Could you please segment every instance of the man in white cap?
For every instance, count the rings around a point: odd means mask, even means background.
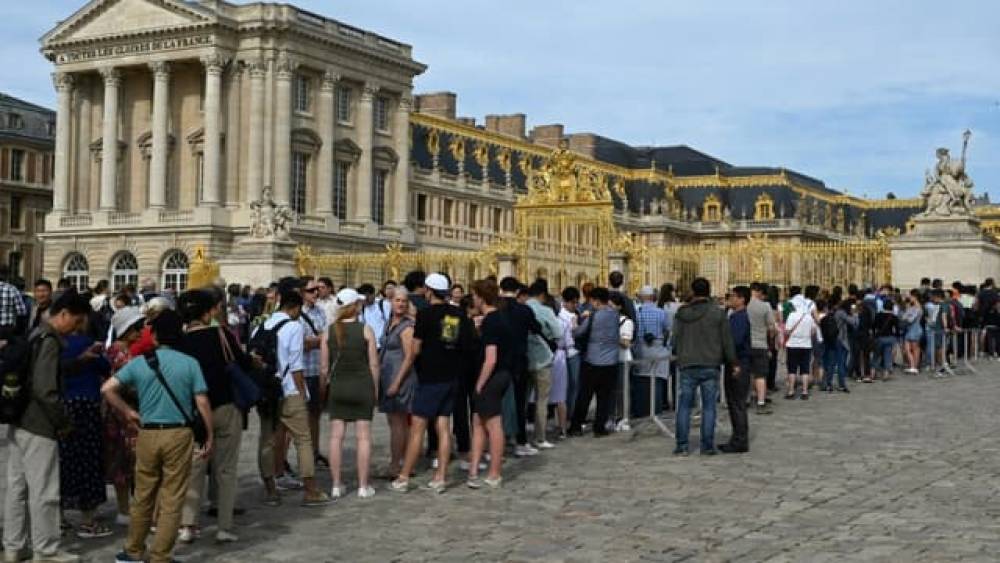
[[[451,448],[450,418],[453,412],[458,380],[463,371],[463,363],[470,360],[475,353],[474,334],[475,327],[459,308],[448,303],[450,284],[445,276],[435,273],[426,277],[424,284],[429,292],[430,306],[418,311],[413,336],[413,346],[418,357],[417,382],[411,408],[413,417],[404,464],[399,476],[391,485],[393,491],[406,493],[409,489],[409,477],[419,457],[425,430],[430,422],[436,426],[438,435],[438,466],[426,488],[436,493],[444,493],[446,486],[445,480]]]
[[[114,338],[117,339],[123,336],[131,329],[141,330],[145,323],[145,318],[140,307],[126,307],[117,311],[111,319],[111,323],[114,333]]]
[[[668,319],[665,311],[656,305],[657,292],[652,286],[646,285],[639,290],[640,304],[636,311],[638,319],[638,349],[637,374],[643,377],[653,377],[665,380],[668,376],[668,366],[669,352],[666,346],[668,335]],[[637,380],[631,387],[632,402],[633,408],[644,409],[649,406],[649,380]],[[661,395],[659,383],[655,389],[657,396]]]

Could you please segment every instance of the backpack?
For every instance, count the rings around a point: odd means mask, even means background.
[[[281,379],[277,377],[278,365],[278,333],[292,319],[283,319],[270,328],[265,328],[262,324],[254,333],[251,338],[247,349],[249,353],[258,357],[264,366],[259,370],[255,370],[251,376],[260,390],[260,399],[257,403],[258,408],[264,408],[275,409],[282,396]]]
[[[31,400],[31,368],[35,351],[47,334],[40,337],[28,339],[20,336],[13,336],[8,339],[6,344],[0,351],[0,380],[2,384],[0,391],[0,424],[18,424]]]
[[[831,343],[837,341],[839,334],[839,330],[835,316],[833,313],[828,313],[820,320],[820,330],[824,342]]]

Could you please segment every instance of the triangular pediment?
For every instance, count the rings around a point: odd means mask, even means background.
[[[206,8],[177,0],[93,0],[41,38],[43,46],[52,43],[70,41],[98,39],[116,35],[129,34],[209,22],[214,20],[214,14]]]

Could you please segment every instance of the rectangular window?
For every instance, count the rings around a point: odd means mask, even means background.
[[[18,231],[22,229],[22,217],[23,211],[22,198],[19,196],[11,196],[10,203],[10,219],[9,226],[10,230]]]
[[[476,229],[478,226],[478,215],[479,209],[478,205],[472,204],[469,206],[468,217],[468,225],[470,229]]]
[[[350,87],[346,86],[340,86],[337,91],[337,119],[342,122],[351,122],[351,117],[352,91]]]
[[[311,101],[311,81],[309,77],[301,74],[296,74],[294,84],[294,107],[297,112],[309,113]]]
[[[24,177],[24,170],[25,152],[20,149],[11,149],[10,179],[13,181],[23,181]]]
[[[378,96],[375,98],[374,111],[374,121],[376,131],[388,132],[389,128],[389,98],[385,96]]]
[[[334,215],[341,220],[346,219],[347,211],[347,191],[350,166],[348,162],[336,162],[332,202]]]
[[[417,221],[426,221],[427,215],[427,196],[424,194],[418,194],[417,199]]]
[[[291,208],[299,215],[305,214],[306,210],[307,178],[307,174],[309,159],[309,155],[301,152],[295,152],[292,154],[291,203]]]
[[[452,225],[452,220],[453,202],[450,200],[445,200],[443,204],[443,214],[442,221],[444,225]]]
[[[199,152],[196,156],[196,188],[199,202],[203,201],[204,173],[204,154]],[[120,206],[122,202],[118,201]]]
[[[494,208],[493,211],[493,216],[492,227],[495,232],[500,232],[502,229],[502,215],[503,213],[502,209]]]
[[[385,199],[385,192],[387,181],[388,171],[384,170],[376,170],[373,178],[372,205],[373,220],[378,225],[384,225],[385,211],[384,207]]]

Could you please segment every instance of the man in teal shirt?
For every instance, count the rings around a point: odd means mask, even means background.
[[[110,404],[124,414],[129,421],[140,428],[136,444],[135,500],[132,505],[129,529],[124,551],[117,555],[117,561],[143,561],[145,557],[154,562],[170,561],[180,522],[183,503],[188,488],[194,443],[193,433],[186,420],[193,420],[193,402],[197,406],[207,430],[207,439],[200,454],[208,457],[212,446],[211,408],[207,396],[207,388],[198,361],[171,348],[181,341],[183,331],[180,317],[173,310],[166,310],[151,323],[160,371],[183,410],[179,409],[144,357],[134,358],[103,385],[102,392]],[[139,395],[140,413],[136,411],[121,399],[117,389],[122,385],[134,387]],[[147,554],[145,542],[157,500],[159,504],[156,534]]]

